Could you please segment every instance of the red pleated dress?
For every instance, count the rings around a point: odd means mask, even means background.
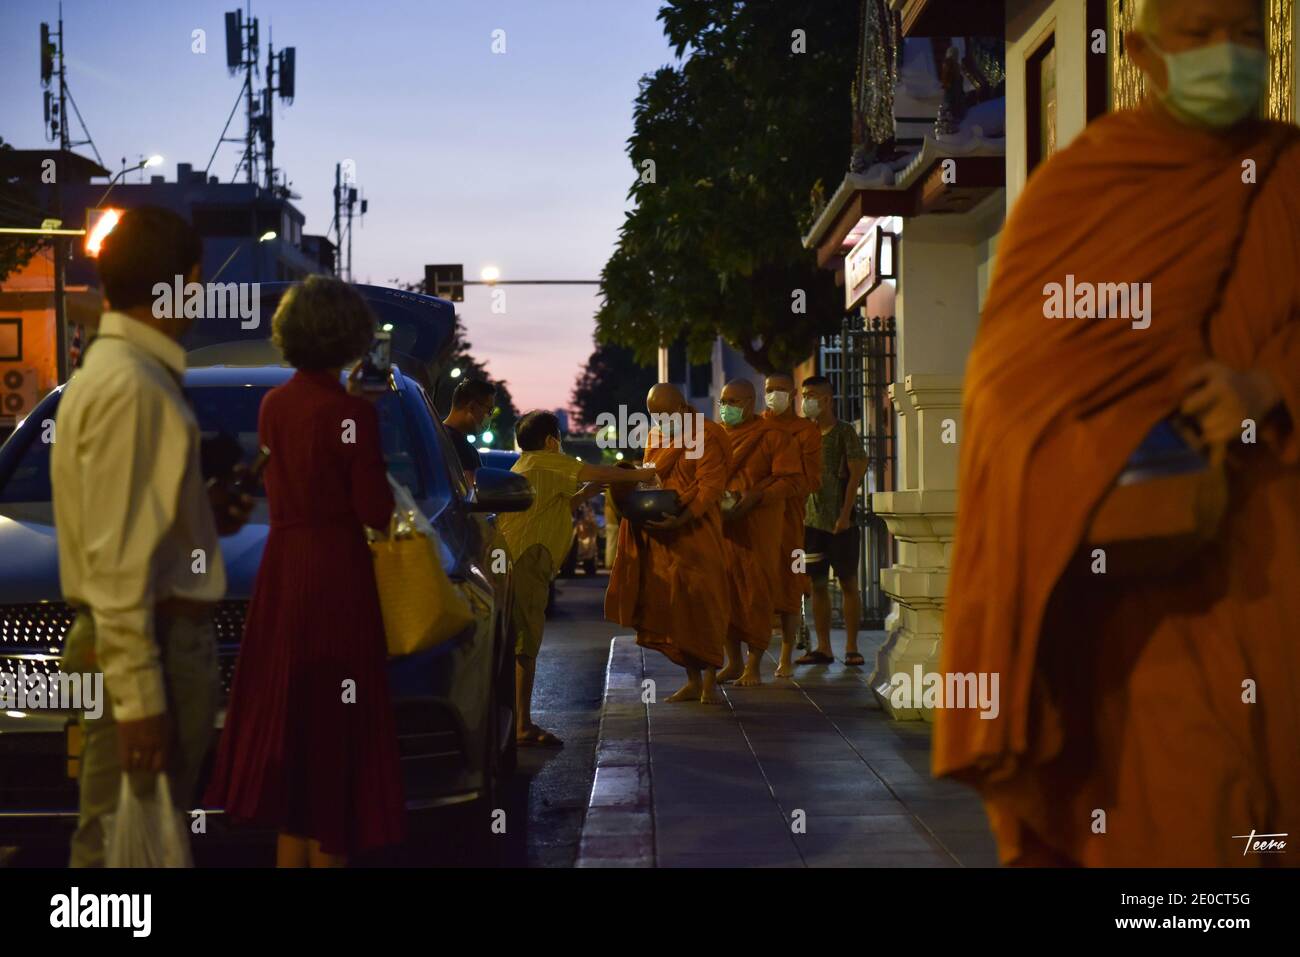
[[[386,671],[386,645],[372,562],[362,525],[386,529],[394,503],[382,455],[377,411],[370,403],[348,394],[334,373],[301,371],[266,395],[259,412],[259,439],[272,451],[265,477],[271,526],[253,592],[224,727],[207,800],[225,809],[231,819],[318,840],[325,853],[348,854],[399,843],[404,835],[404,801],[396,733]]]

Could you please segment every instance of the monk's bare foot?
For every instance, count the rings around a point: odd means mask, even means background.
[[[717,671],[711,668],[702,670],[702,680],[699,701],[706,704],[724,704],[724,699],[717,689]]]
[[[761,673],[757,668],[753,669],[747,668],[735,682],[736,687],[754,687],[763,684]]]
[[[672,704],[687,701],[695,701],[700,699],[703,687],[701,683],[690,682],[664,700]]]
[[[716,680],[718,683],[732,681],[742,677],[744,670],[739,662],[733,662],[717,673]]]
[[[724,698],[716,687],[703,687],[701,691],[698,699],[701,703],[715,705],[726,703]]]
[[[793,677],[793,666],[788,662],[784,661],[779,663],[774,673],[774,677],[779,678],[789,678]]]

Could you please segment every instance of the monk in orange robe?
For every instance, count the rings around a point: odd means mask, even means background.
[[[720,504],[730,466],[730,447],[725,431],[689,405],[675,386],[660,382],[648,392],[647,410],[659,425],[650,433],[645,456],[646,465],[655,467],[661,487],[676,491],[682,509],[676,517],[637,525],[625,518],[620,525],[617,553],[605,600],[605,618],[636,629],[638,645],[659,651],[686,670],[686,685],[666,700],[722,703],[716,688],[716,671],[723,663],[723,644],[730,611]]]
[[[1150,1],[1126,46],[1154,94],[1139,108],[1102,117],[1032,175],[1002,234],[994,280],[966,375],[957,526],[940,671],[1000,674],[1000,710],[991,721],[966,708],[936,711],[933,769],[979,788],[1005,863],[1104,866],[1295,866],[1300,803],[1300,318],[1300,129],[1254,119],[1256,100],[1218,74],[1187,97],[1186,70],[1168,71],[1165,60],[1230,41],[1239,65],[1255,63],[1265,35],[1254,0]],[[1085,535],[1091,515],[1150,428],[1179,411],[1194,420],[1207,444],[1226,444],[1231,498],[1218,537],[1172,577],[1142,578],[1101,575]],[[1150,283],[1144,306],[1124,318],[1046,318],[1043,303],[1069,275],[1074,283]],[[1248,836],[1286,833],[1286,850],[1265,854]]]
[[[723,512],[723,529],[727,547],[727,565],[732,611],[726,637],[727,665],[717,676],[719,682],[734,680],[739,687],[762,684],[761,661],[770,641],[775,596],[789,560],[783,556],[781,545],[786,501],[798,495],[804,484],[803,466],[795,444],[755,413],[756,391],[749,379],[738,379],[726,384],[720,395],[720,414],[731,446],[732,462],[726,485],[735,505]]]
[[[776,677],[789,677],[793,675],[792,657],[802,613],[802,596],[811,593],[811,583],[803,564],[805,516],[807,497],[820,487],[822,466],[821,433],[816,423],[794,414],[794,378],[785,374],[772,374],[765,379],[766,406],[764,420],[782,433],[797,452],[802,463],[803,483],[796,494],[786,499],[781,547],[783,558],[780,585],[775,594],[775,608],[781,619],[782,645]]]

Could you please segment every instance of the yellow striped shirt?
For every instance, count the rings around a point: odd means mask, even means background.
[[[513,557],[518,557],[531,545],[540,544],[549,550],[556,567],[564,560],[572,540],[574,529],[570,500],[580,486],[578,475],[583,465],[581,461],[562,453],[542,450],[522,453],[512,470],[528,479],[535,492],[535,501],[529,509],[520,512],[500,514],[498,524]]]

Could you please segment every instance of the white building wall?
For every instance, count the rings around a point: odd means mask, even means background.
[[[1007,7],[1007,102],[1006,121],[1007,143],[1007,211],[1011,209],[1024,186],[1027,175],[1026,60],[1054,28],[1056,45],[1058,149],[1063,148],[1086,126],[1086,58],[1089,52],[1085,0],[1009,0]]]

